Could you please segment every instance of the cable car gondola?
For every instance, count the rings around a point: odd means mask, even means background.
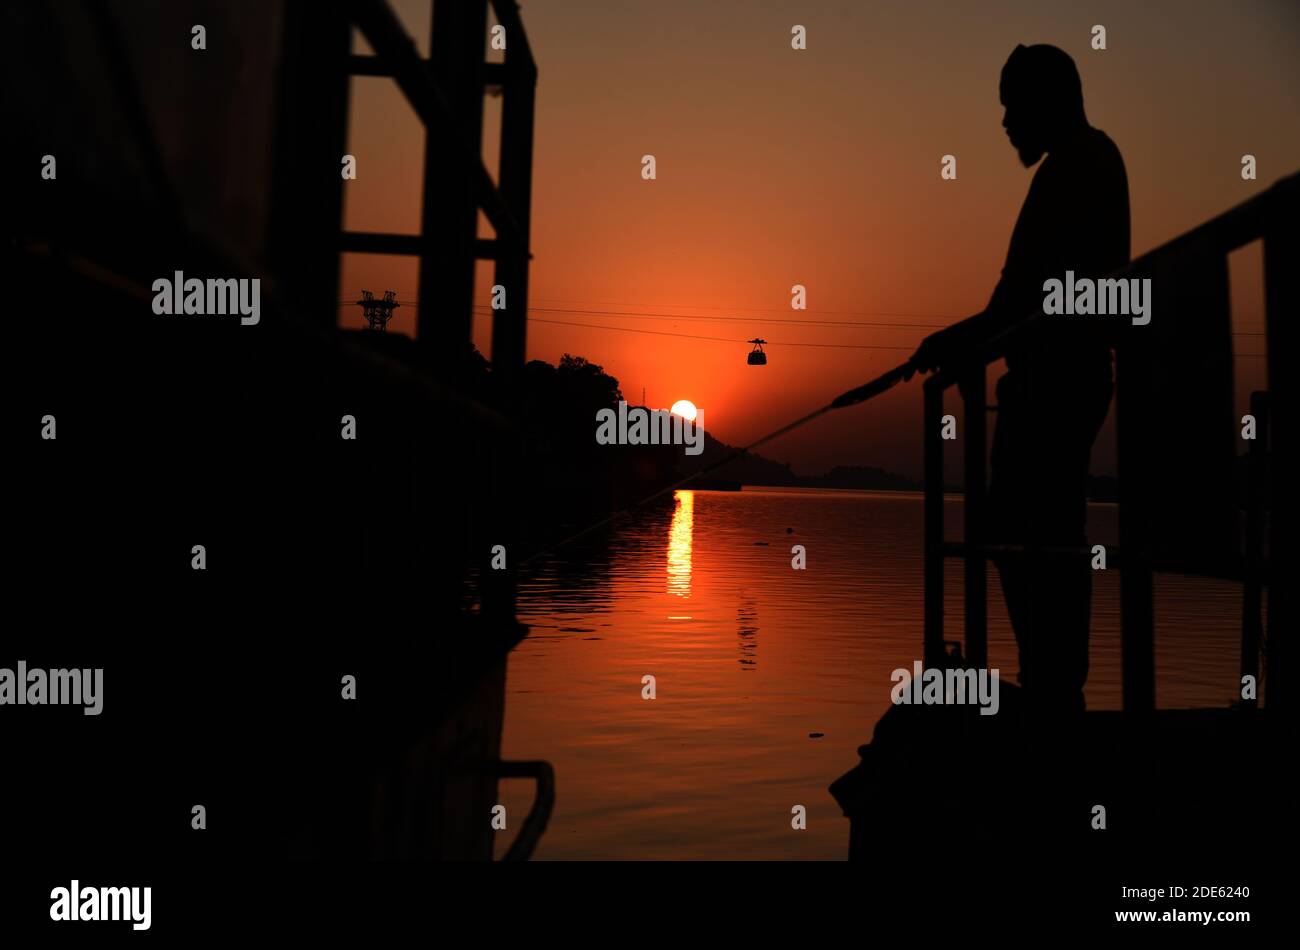
[[[767,361],[765,352],[763,351],[762,346],[767,341],[758,338],[746,341],[755,344],[754,349],[748,354],[747,365],[756,366],[766,365]]]

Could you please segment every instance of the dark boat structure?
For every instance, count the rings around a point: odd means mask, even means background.
[[[985,717],[947,692],[941,705],[894,705],[880,721],[858,764],[829,787],[851,823],[850,859],[868,861],[916,847],[920,834],[940,832],[953,846],[985,846],[1013,861],[1063,846],[1069,856],[1131,859],[1138,855],[1259,855],[1285,834],[1274,822],[1290,814],[1289,715],[1294,704],[1292,645],[1296,628],[1295,591],[1281,562],[1296,536],[1294,382],[1289,368],[1300,310],[1300,175],[1291,175],[1265,192],[1136,260],[1113,276],[1151,278],[1161,304],[1149,326],[1122,325],[1115,342],[1120,548],[1107,551],[1109,566],[1120,571],[1123,709],[1047,717],[1026,705],[1018,686],[1003,682],[1000,712]],[[1039,314],[925,382],[925,608],[923,665],[932,671],[987,668],[987,562],[997,548],[983,540],[986,455],[986,370],[1021,333],[1033,333]],[[1242,588],[1241,699],[1227,708],[1156,709],[1153,577],[1158,571],[1236,580]],[[1257,425],[1255,440],[1240,442],[1243,420],[1235,418],[1227,254],[1261,238],[1264,250],[1268,390],[1252,394],[1249,411]],[[964,506],[961,542],[945,535],[941,425],[944,392],[957,385],[964,407]],[[948,642],[944,624],[944,566],[949,557],[964,562],[964,640]],[[1248,474],[1244,507],[1236,476],[1243,464]]]
[[[3,60],[6,128],[5,265],[43,306],[9,326],[8,417],[21,451],[11,464],[27,494],[8,531],[18,612],[43,619],[14,634],[13,651],[36,664],[105,668],[105,714],[97,720],[32,720],[7,733],[6,744],[40,781],[7,792],[15,845],[197,859],[213,856],[452,859],[526,858],[542,835],[555,793],[548,763],[501,761],[505,658],[526,631],[514,615],[519,436],[508,405],[490,405],[457,387],[457,368],[470,346],[475,261],[490,260],[510,302],[494,316],[492,374],[506,383],[524,366],[535,66],[516,3],[493,0],[490,12],[509,38],[503,60],[486,62],[489,0],[434,0],[428,60],[384,0],[138,3],[107,0],[85,4],[6,3],[0,23],[15,47]],[[342,230],[350,87],[355,76],[391,78],[427,130],[420,233],[405,236]],[[416,342],[404,349],[371,332],[338,329],[340,253],[403,254],[418,260],[421,301]],[[258,314],[159,314],[156,281],[174,276],[258,282]],[[494,181],[480,157],[486,87],[503,93],[500,170]],[[536,783],[532,813],[509,815],[504,833],[491,827],[503,777]],[[353,54],[356,29],[374,54]],[[495,236],[478,236],[481,211]]]

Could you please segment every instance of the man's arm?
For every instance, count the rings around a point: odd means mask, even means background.
[[[983,335],[988,325],[987,311],[973,316],[927,336],[910,359],[908,364],[911,371],[928,372],[935,371],[987,337]]]
[[[965,353],[989,340],[1028,317],[1034,305],[1032,301],[1021,300],[1011,291],[1011,287],[1020,286],[1025,282],[1008,277],[1005,269],[985,309],[977,314],[932,334],[925,339],[910,360],[909,365],[913,371],[930,372],[958,359]]]
[[[926,337],[908,365],[918,371],[931,371],[960,358],[965,353],[1027,318],[1036,307],[1041,307],[1041,289],[1045,274],[1063,273],[1063,268],[1055,265],[1070,255],[1063,253],[1062,241],[1068,237],[1068,223],[1086,217],[1087,197],[1075,195],[1078,186],[1066,187],[1060,176],[1059,165],[1049,157],[1035,174],[1012,235],[1006,261],[988,304],[980,313]]]
[[[1011,308],[1008,304],[1007,282],[1005,275],[999,282],[986,308],[981,312],[926,337],[909,362],[914,371],[930,372],[961,357],[965,353],[992,338],[1025,315],[1010,316]]]

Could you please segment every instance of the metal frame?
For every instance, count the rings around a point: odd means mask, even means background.
[[[526,344],[534,111],[537,68],[514,0],[490,0],[498,22],[507,31],[504,63],[483,61],[489,0],[434,0],[430,59],[425,61],[385,0],[350,0],[349,13],[377,55],[346,57],[349,75],[394,79],[427,130],[420,235],[343,232],[338,251],[418,256],[419,260],[417,338],[458,346],[471,340],[475,263],[479,259],[495,261],[495,282],[506,288],[506,307],[493,313],[492,362],[494,371],[507,378],[523,366]],[[483,99],[488,83],[502,88],[503,106],[498,181],[494,182],[481,159]],[[477,230],[480,209],[496,232],[495,239],[478,238]]]

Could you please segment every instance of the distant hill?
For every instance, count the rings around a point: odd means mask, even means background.
[[[916,479],[873,466],[837,466],[822,474],[802,476],[794,473],[790,465],[772,460],[755,453],[750,453],[710,473],[701,483],[720,488],[727,482],[757,486],[796,487],[883,491],[923,491],[923,483]],[[711,465],[736,449],[706,434],[705,451],[699,456],[682,458],[678,466],[681,474],[685,475]],[[1088,498],[1095,502],[1113,502],[1117,500],[1117,478],[1113,475],[1091,475],[1088,484]],[[961,484],[945,484],[945,492],[962,493]]]
[[[706,484],[731,482],[757,486],[835,488],[845,489],[913,491],[922,487],[918,481],[879,468],[860,466],[838,466],[821,475],[801,476],[794,472],[789,464],[776,462],[756,453],[750,453],[720,467],[706,475]],[[683,456],[679,462],[679,468],[683,476],[717,463],[727,455],[736,451],[734,447],[714,438],[706,432],[704,451],[698,456]]]
[[[731,481],[752,485],[779,486],[799,486],[801,481],[788,464],[779,463],[757,454],[752,453],[741,457],[709,473],[707,480],[723,482]],[[680,455],[678,461],[678,468],[683,476],[698,471],[716,463],[737,449],[716,439],[706,432],[704,448],[699,456]]]
[[[922,483],[909,477],[893,473],[877,467],[857,466],[837,466],[822,475],[803,477],[802,483],[808,487],[871,490],[917,491],[922,489]]]

